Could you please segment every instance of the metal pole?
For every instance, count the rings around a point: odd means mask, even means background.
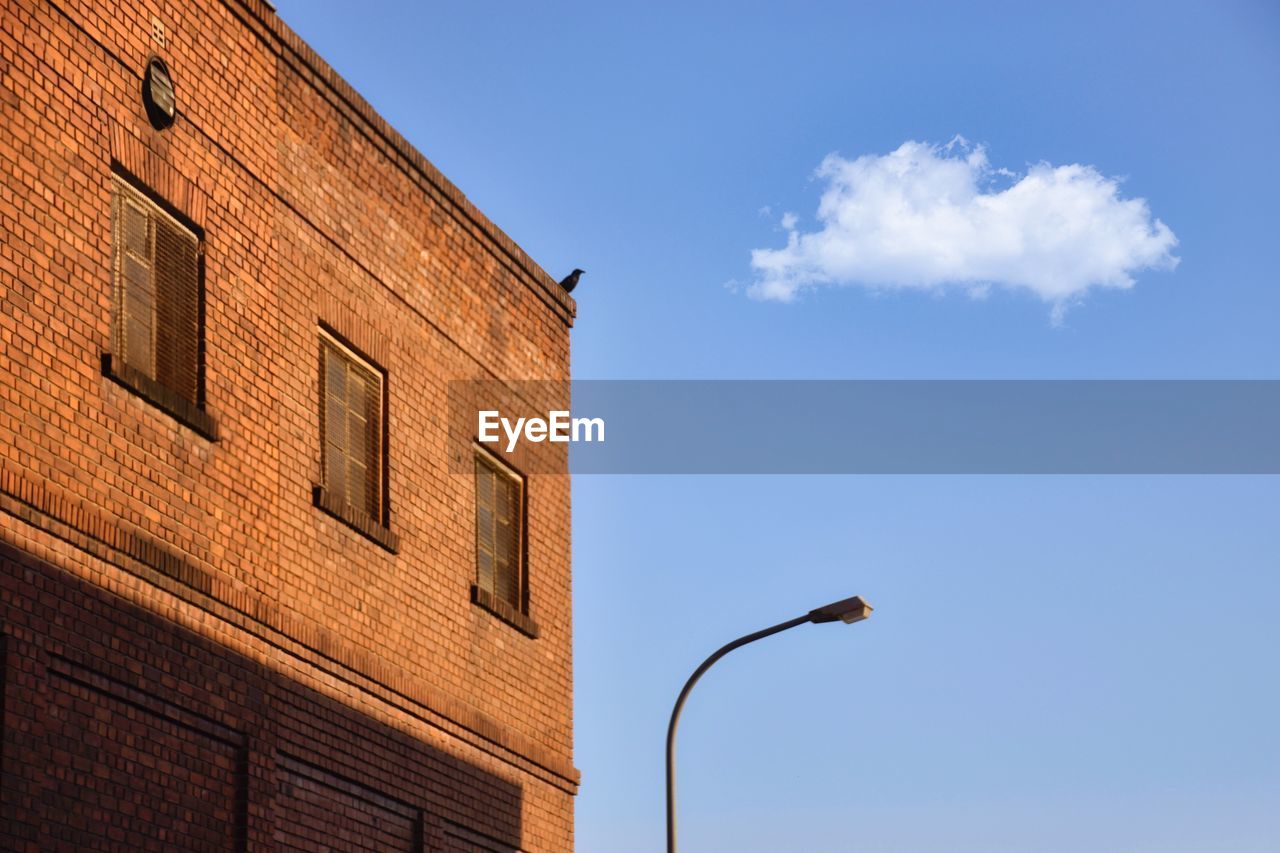
[[[813,612],[742,637],[722,647],[706,659],[693,673],[685,684],[675,703],[669,723],[666,745],[666,807],[667,853],[676,853],[675,753],[675,741],[678,722],[685,702],[692,688],[707,670],[721,658],[735,649],[755,641],[812,621]]]

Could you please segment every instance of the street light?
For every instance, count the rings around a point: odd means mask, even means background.
[[[750,643],[806,623],[818,624],[837,621],[850,624],[867,619],[873,609],[859,595],[812,610],[804,615],[742,637],[727,644],[708,657],[693,673],[685,684],[675,703],[669,723],[666,745],[666,809],[667,853],[676,853],[675,752],[675,740],[677,727],[684,704],[693,687],[706,671],[720,659],[733,650]]]

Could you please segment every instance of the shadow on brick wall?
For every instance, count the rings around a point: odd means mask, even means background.
[[[0,651],[3,725],[0,848],[36,850],[201,851],[274,850],[390,851],[395,850],[510,851],[521,847],[522,794],[518,784],[429,744],[395,724],[401,711],[377,720],[335,696],[358,695],[358,688],[335,680],[331,696],[302,685],[284,672],[238,654],[216,636],[223,624],[209,617],[207,636],[181,627],[31,555],[0,542]],[[274,657],[293,664],[284,652]]]

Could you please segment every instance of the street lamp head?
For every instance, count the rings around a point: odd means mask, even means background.
[[[871,613],[873,608],[859,596],[854,596],[810,611],[808,620],[816,624],[840,620],[846,624],[850,624],[867,619]]]

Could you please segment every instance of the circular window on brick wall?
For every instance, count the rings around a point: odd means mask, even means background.
[[[144,76],[142,91],[143,100],[150,122],[158,129],[163,129],[172,125],[176,115],[176,99],[172,77],[166,64],[159,57],[153,57],[148,63]]]

